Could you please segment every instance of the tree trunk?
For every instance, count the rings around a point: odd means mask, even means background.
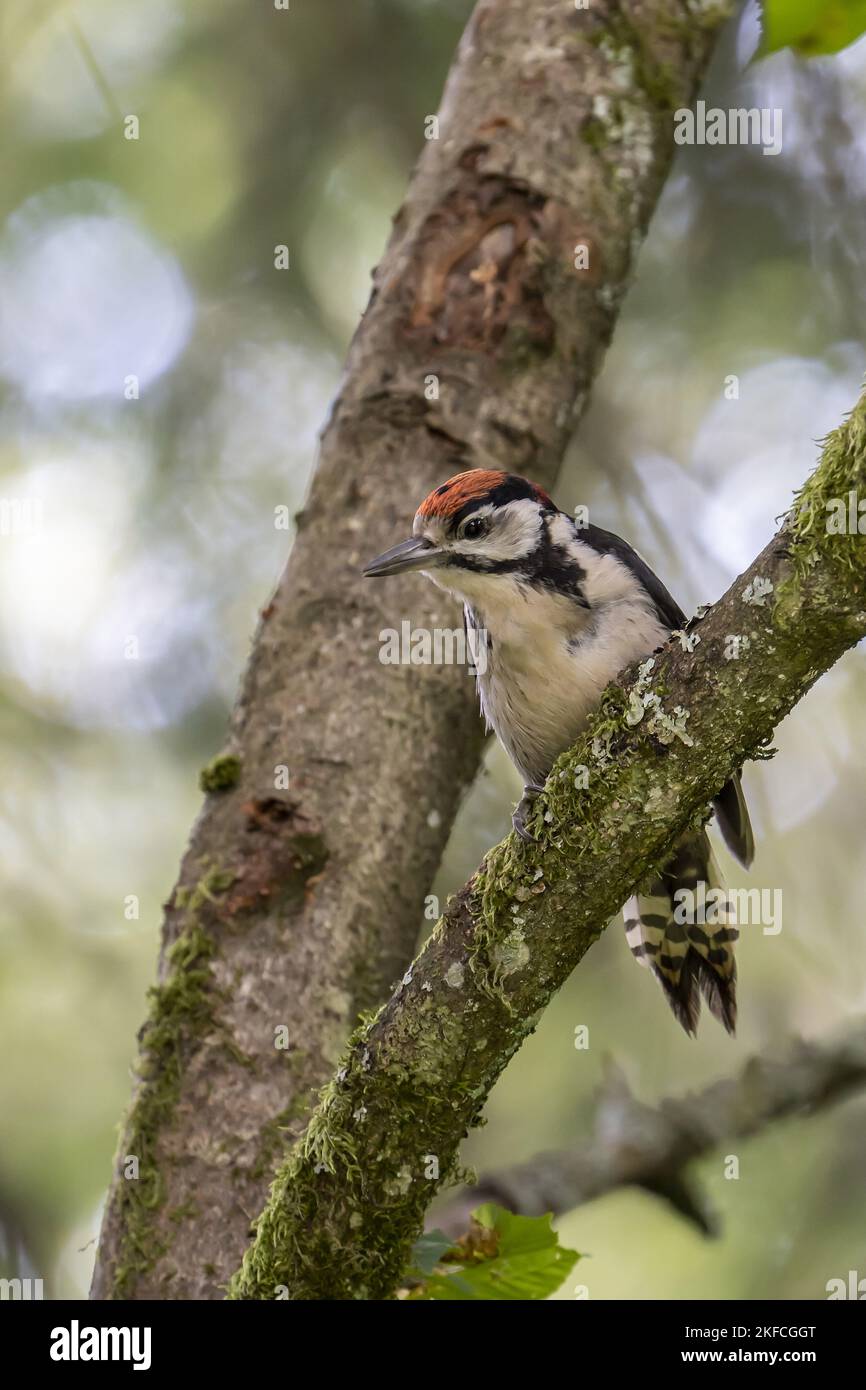
[[[283,1147],[299,1130],[312,1092],[325,1080],[357,1012],[379,1004],[411,958],[424,901],[458,803],[476,770],[481,740],[472,682],[462,666],[385,666],[377,659],[380,631],[408,619],[418,628],[454,627],[446,602],[416,576],[383,587],[362,584],[358,567],[410,525],[413,509],[429,490],[461,468],[496,465],[550,485],[607,343],[632,263],[673,154],[673,110],[691,103],[729,4],[692,6],[684,0],[596,0],[586,12],[563,0],[482,0],[466,31],[443,97],[437,136],[426,142],[351,348],[342,387],[322,436],[319,463],[285,575],[262,617],[225,752],[205,773],[210,790],[166,908],[158,983],[141,1033],[137,1077],[114,1168],[92,1290],[93,1298],[217,1298],[235,1268]]]

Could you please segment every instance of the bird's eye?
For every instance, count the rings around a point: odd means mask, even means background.
[[[487,528],[485,521],[479,518],[474,518],[467,521],[464,527],[463,534],[464,538],[469,539],[474,539],[479,537],[484,534]]]

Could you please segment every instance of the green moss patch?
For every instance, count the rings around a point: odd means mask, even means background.
[[[200,771],[199,784],[202,790],[208,793],[218,793],[228,791],[237,785],[240,779],[242,765],[240,757],[235,754],[221,754],[216,757]]]

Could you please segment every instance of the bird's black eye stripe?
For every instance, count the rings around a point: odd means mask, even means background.
[[[481,518],[470,518],[464,525],[462,533],[463,537],[471,540],[479,537],[485,533],[488,528],[486,522]]]

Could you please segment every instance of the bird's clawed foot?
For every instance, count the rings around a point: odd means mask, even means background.
[[[543,789],[543,784],[527,784],[524,788],[524,794],[512,816],[512,825],[519,838],[526,843],[532,843],[534,838],[526,827],[526,821],[533,809],[536,798]]]

